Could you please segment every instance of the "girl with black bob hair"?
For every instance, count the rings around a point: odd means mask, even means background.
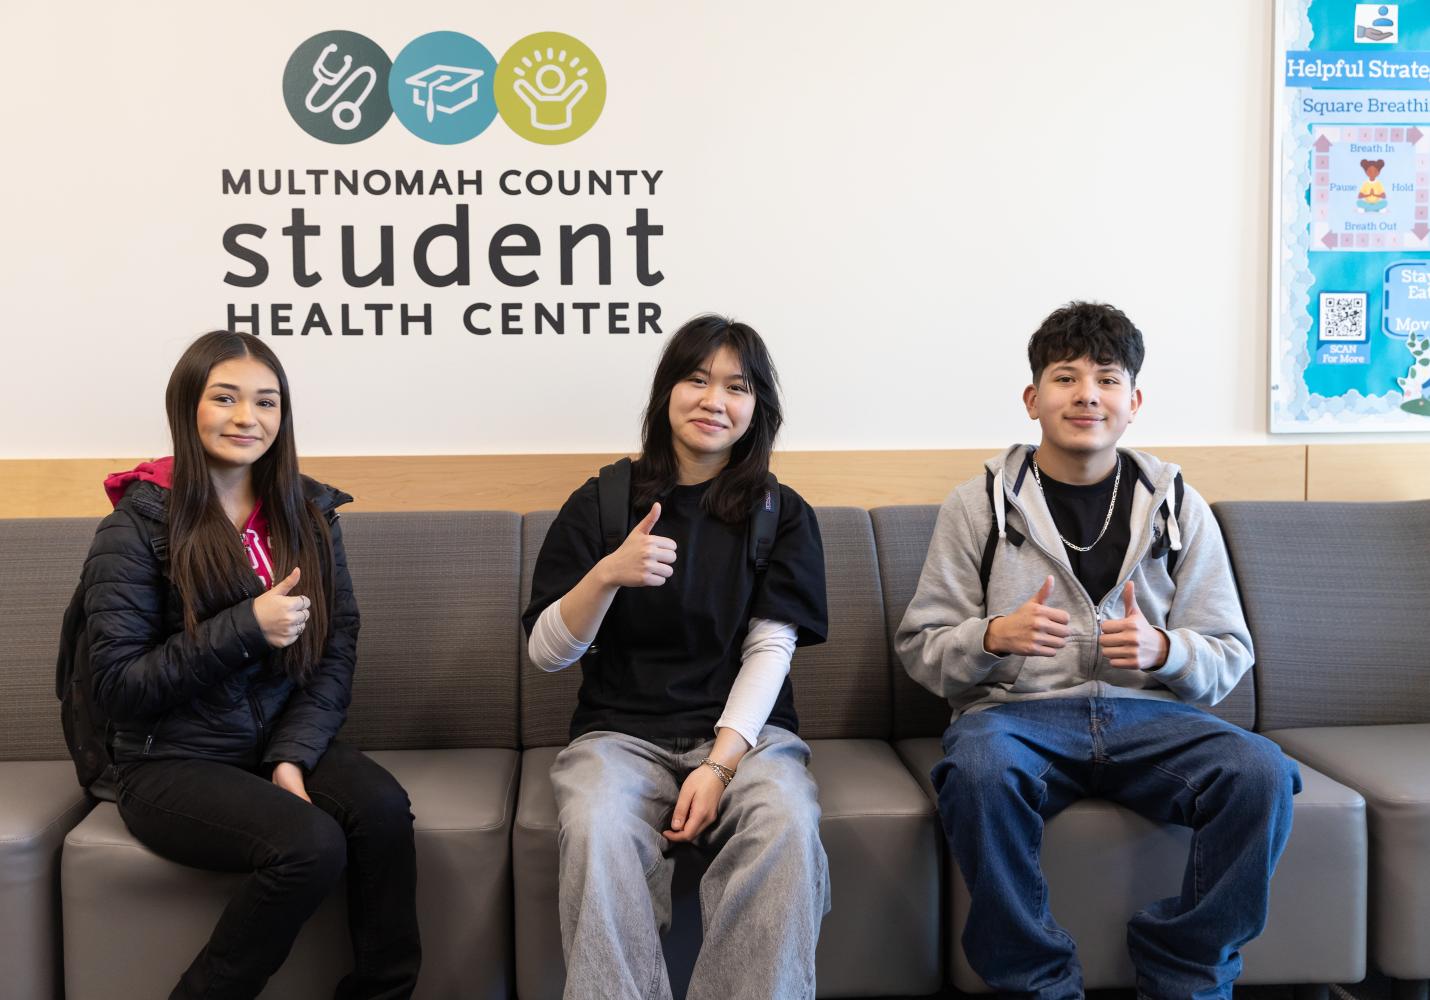
[[[669,926],[673,845],[693,842],[715,855],[700,884],[704,939],[687,993],[691,1000],[814,997],[814,948],[829,898],[826,858],[818,836],[819,809],[805,743],[799,738],[788,673],[795,645],[823,642],[827,629],[823,549],[813,510],[792,489],[779,484],[777,518],[767,561],[757,566],[748,537],[757,507],[774,508],[768,462],[782,420],[775,369],[760,337],[747,324],[701,315],[670,336],[658,364],[645,413],[641,455],[629,469],[629,490],[616,501],[595,477],[573,493],[555,519],[540,550],[524,620],[532,662],[548,672],[581,660],[583,676],[569,743],[550,770],[558,807],[560,855],[559,896],[567,998],[671,996],[659,935]],[[607,542],[601,503],[620,503],[615,516],[624,529]]]
[[[706,314],[689,321],[669,342],[658,363],[643,420],[641,458],[633,467],[633,499],[635,508],[647,509],[677,484],[680,472],[669,410],[673,390],[722,347],[727,347],[737,356],[750,393],[757,402],[747,432],[730,447],[727,463],[702,498],[702,508],[722,521],[743,524],[766,487],[774,441],[783,423],[777,375],[764,343],[749,325]]]
[[[338,998],[407,997],[414,988],[420,956],[415,910],[415,854],[409,800],[393,776],[358,751],[334,740],[349,706],[359,621],[335,509],[352,497],[299,474],[288,380],[275,353],[254,336],[221,331],[200,336],[182,355],[170,378],[165,399],[175,455],[109,477],[104,485],[116,509],[101,522],[82,572],[84,627],[74,641],[91,666],[94,702],[110,719],[108,744],[119,812],[134,836],[159,855],[198,868],[249,873],[171,997],[254,998],[286,958],[298,931],[347,869],[349,920],[357,966],[337,987]]]

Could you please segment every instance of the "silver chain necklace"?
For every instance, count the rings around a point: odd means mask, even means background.
[[[1088,552],[1100,542],[1109,527],[1117,501],[1120,484],[1122,459],[1118,456],[1111,501],[1103,525],[1096,538],[1087,547],[1077,545],[1069,541],[1059,533],[1058,536],[1065,546],[1079,552]],[[1041,480],[1040,471],[1035,459],[1032,466],[1035,481],[1046,502],[1046,494]]]

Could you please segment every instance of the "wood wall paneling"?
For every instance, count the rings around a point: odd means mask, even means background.
[[[1421,499],[1430,498],[1430,444],[1422,443],[1347,445],[1312,445],[1307,447],[1307,499],[1334,501],[1372,501]]]
[[[558,507],[575,488],[615,454],[526,454],[522,455],[313,457],[303,460],[304,472],[347,490],[357,498],[350,510],[510,509],[521,512]],[[775,455],[775,473],[815,505],[877,506],[907,503],[940,503],[959,482],[978,474],[992,450],[780,452]],[[1183,467],[1186,479],[1210,501],[1226,499],[1304,499],[1307,495],[1307,447],[1297,445],[1174,447],[1148,450]],[[100,484],[107,473],[133,467],[138,458],[0,460],[0,517],[98,516],[110,509]],[[1312,499],[1397,499],[1430,496],[1430,449],[1420,445],[1409,460],[1402,446],[1312,446]],[[1337,484],[1364,484],[1363,495],[1337,495]]]

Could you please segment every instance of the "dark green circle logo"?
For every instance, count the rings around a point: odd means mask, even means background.
[[[347,144],[358,142],[376,133],[393,114],[389,94],[390,59],[380,46],[363,35],[343,30],[333,30],[314,35],[297,47],[288,61],[283,76],[283,95],[288,111],[298,125],[311,136],[328,143]]]

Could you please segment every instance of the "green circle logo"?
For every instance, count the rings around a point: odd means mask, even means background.
[[[367,138],[379,130],[392,115],[388,89],[391,61],[381,47],[363,35],[341,29],[318,33],[302,43],[291,55],[283,74],[283,96],[290,115],[305,132],[321,141],[337,144],[351,144]]]
[[[542,32],[527,36],[513,45],[498,63],[493,84],[497,108],[502,118],[513,131],[530,141],[551,145],[569,142],[583,135],[595,124],[603,109],[606,97],[606,79],[601,63],[586,45],[572,36],[557,32]]]

